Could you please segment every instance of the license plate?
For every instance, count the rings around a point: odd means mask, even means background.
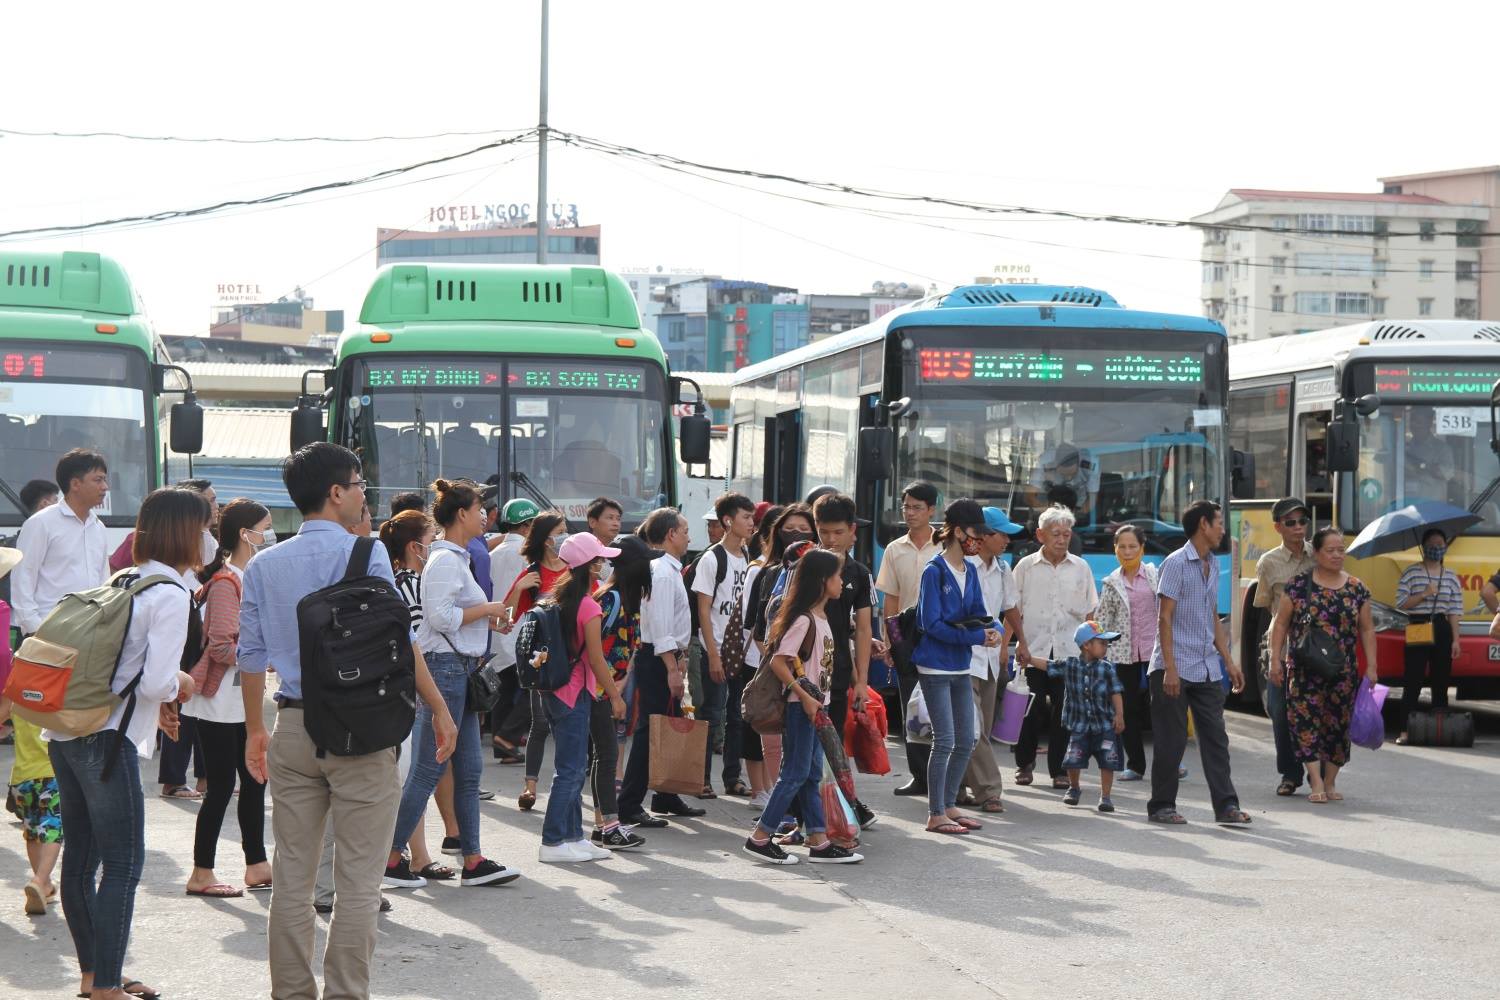
[[[1495,644],[1491,643],[1488,648],[1488,659],[1491,661],[1500,661],[1500,644]]]

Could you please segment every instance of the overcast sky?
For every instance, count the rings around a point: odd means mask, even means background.
[[[1181,218],[1207,211],[1233,186],[1377,191],[1376,176],[1500,163],[1490,51],[1500,17],[1488,4],[1266,3],[1215,4],[714,2],[617,3],[552,0],[552,126],[707,162],[912,192],[1007,203]],[[6,9],[2,128],[233,137],[408,134],[527,127],[536,123],[538,2],[403,3],[25,4]],[[1004,265],[1028,265],[1042,281],[1100,286],[1128,305],[1198,313],[1198,235],[1106,224],[987,220],[936,208],[924,225],[801,204],[553,145],[551,197],[578,205],[582,223],[603,225],[604,265],[687,267],[825,292],[864,291],[877,279],[956,284]],[[498,150],[373,186],[187,222],[10,245],[111,252],[128,267],[162,333],[206,331],[218,282],[258,283],[271,299],[301,284],[324,307],[356,312],[374,268],[375,228],[424,228],[430,205],[535,202],[535,146]],[[469,148],[485,140],[462,137],[406,142],[244,146],[0,137],[0,231],[197,206],[352,177]]]

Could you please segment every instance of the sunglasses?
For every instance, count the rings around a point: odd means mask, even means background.
[[[1310,523],[1310,519],[1305,516],[1300,518],[1288,518],[1281,521],[1282,525],[1289,528],[1304,527]]]

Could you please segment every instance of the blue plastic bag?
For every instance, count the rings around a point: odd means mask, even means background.
[[[1385,731],[1382,708],[1389,691],[1387,686],[1377,684],[1372,687],[1367,679],[1362,679],[1355,697],[1350,727],[1350,738],[1355,744],[1372,750],[1380,748],[1384,739]]]

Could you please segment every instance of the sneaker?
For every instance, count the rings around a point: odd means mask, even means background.
[[[605,860],[612,857],[612,853],[608,850],[594,845],[587,840],[582,839],[573,842],[574,848],[584,855],[584,860]]]
[[[1081,788],[1077,786],[1071,786],[1065,793],[1063,800],[1066,805],[1073,806],[1077,805],[1081,799]]]
[[[592,856],[584,853],[578,849],[578,843],[566,843],[558,845],[541,845],[539,849],[538,858],[541,863],[557,864],[581,862],[592,860]]]
[[[492,790],[486,790],[481,788],[478,792],[478,799],[481,801],[492,801],[496,796],[496,792]]]
[[[447,856],[462,856],[459,837],[443,837],[440,853]]]
[[[1188,778],[1189,772],[1188,768],[1183,766],[1179,766],[1178,771],[1179,780]]]
[[[483,858],[473,867],[463,869],[461,885],[467,887],[472,886],[503,885],[520,878],[519,872],[488,859]]]
[[[1112,802],[1110,796],[1101,796],[1097,808],[1100,813],[1111,813],[1115,811],[1115,807]]]
[[[770,799],[769,791],[761,791],[756,793],[748,800],[747,804],[750,809],[758,811],[763,811],[768,804]]]
[[[818,847],[810,848],[808,854],[808,862],[813,863],[842,864],[860,863],[864,858],[862,854],[846,849],[830,841]]]
[[[409,860],[403,857],[396,864],[387,866],[383,880],[384,887],[413,889],[425,887],[429,881],[425,878],[412,872]]]
[[[1143,780],[1143,774],[1132,769],[1126,769],[1116,776],[1116,781],[1139,781]]]
[[[743,852],[763,862],[771,864],[785,866],[797,864],[799,860],[796,856],[790,855],[772,841],[761,844],[755,843],[753,839],[747,838],[742,847]]]
[[[866,805],[862,801],[856,800],[853,807],[858,822],[861,829],[867,830],[878,822],[878,816]]]
[[[612,851],[631,850],[645,845],[645,839],[625,830],[621,827],[616,827],[606,834],[596,829],[591,839],[593,844]]]

